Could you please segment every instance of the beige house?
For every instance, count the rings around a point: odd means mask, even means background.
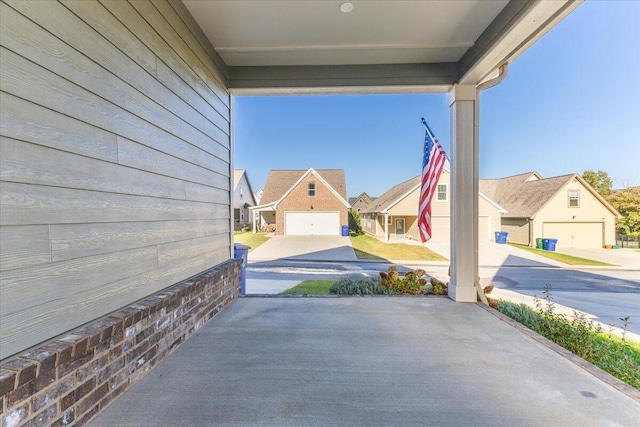
[[[346,187],[344,170],[315,170],[311,168],[307,170],[272,170],[268,175],[260,205],[250,209],[254,216],[254,231],[272,229],[274,226],[276,235],[340,235],[342,225],[348,225],[348,210],[350,206],[346,199]]]
[[[419,239],[419,234],[417,220],[421,181],[421,177],[417,176],[393,187],[360,212],[362,229],[366,233],[374,237],[387,241],[398,239]],[[446,167],[441,174],[432,203],[432,233],[431,242],[450,241],[450,172]],[[489,242],[494,240],[495,232],[500,230],[501,214],[506,212],[503,208],[481,192],[479,198],[479,242]]]
[[[249,211],[249,207],[257,205],[256,200],[249,181],[247,173],[244,169],[235,169],[234,174],[233,205],[234,211],[234,228],[238,229],[251,224],[251,218]]]
[[[577,173],[544,179],[535,171],[506,178],[480,181],[480,190],[508,210],[502,217],[502,230],[509,233],[508,241],[532,246],[536,246],[536,238],[558,238],[556,248],[584,248],[615,244],[615,219],[622,216],[607,202]]]
[[[349,204],[351,205],[351,209],[356,210],[354,211],[360,212],[370,204],[374,199],[365,192],[363,192],[358,196],[349,198]]]

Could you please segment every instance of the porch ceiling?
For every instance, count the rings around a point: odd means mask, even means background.
[[[322,0],[214,0],[182,0],[215,49],[231,90],[319,92],[338,89],[353,91],[359,87],[384,91],[384,87],[396,91],[443,91],[453,83],[476,84],[492,76],[501,64],[509,62],[580,4],[581,0],[529,1],[513,0],[403,1],[351,1],[354,9],[349,13],[341,13],[340,6],[344,1]]]

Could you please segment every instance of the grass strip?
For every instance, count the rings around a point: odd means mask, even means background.
[[[265,233],[254,233],[250,231],[245,232],[239,231],[241,232],[234,232],[234,243],[241,243],[250,246],[249,252],[261,245],[270,239],[269,237],[266,237]]]
[[[447,261],[447,259],[425,247],[420,245],[414,245],[391,243],[384,243],[368,235],[352,235],[350,239],[356,255],[358,259],[379,260],[406,260],[429,261]]]
[[[577,257],[556,252],[543,250],[543,249],[534,248],[516,244],[509,243],[509,245],[513,246],[531,253],[562,262],[571,265],[578,265],[601,266],[615,266],[615,265],[599,261]]]
[[[293,287],[282,292],[282,294],[314,295],[328,295],[331,287],[337,280],[306,280]]]

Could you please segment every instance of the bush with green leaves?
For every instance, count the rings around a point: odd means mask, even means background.
[[[608,335],[604,333],[601,326],[588,319],[584,313],[574,312],[572,317],[556,313],[551,294],[551,286],[547,285],[544,292],[545,296],[543,301],[535,297],[535,310],[523,304],[517,304],[505,301],[499,301],[497,307],[499,311],[570,351],[608,372],[619,379],[636,388],[640,389],[640,344],[629,342],[625,337],[629,317],[619,318],[623,323],[623,330],[622,339],[612,336],[611,330]]]
[[[329,292],[336,295],[394,295],[397,293],[381,285],[379,279],[355,279],[345,278],[338,281],[332,285]]]

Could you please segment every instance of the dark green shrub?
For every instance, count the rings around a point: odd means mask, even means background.
[[[332,285],[329,292],[332,294],[341,295],[393,295],[397,293],[381,285],[379,279],[354,279],[346,278],[338,281]]]
[[[348,218],[348,223],[350,231],[356,234],[362,234],[362,231],[360,218],[359,213],[355,210],[350,208]]]
[[[587,318],[585,314],[574,311],[571,318],[555,312],[555,305],[552,301],[551,286],[547,285],[543,300],[535,298],[535,310],[530,308],[523,304],[517,304],[505,301],[498,301],[497,308],[500,312],[510,317],[559,345],[610,373],[633,387],[640,389],[640,345],[630,342],[625,338],[629,317],[620,318],[623,323],[623,333],[621,339],[604,334],[601,327]]]
[[[541,320],[541,316],[525,304],[518,304],[502,300],[499,300],[497,310],[531,329],[536,331],[536,326]]]

